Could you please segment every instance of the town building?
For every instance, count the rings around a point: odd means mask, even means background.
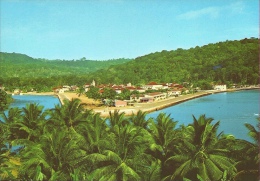
[[[218,84],[214,86],[214,90],[225,91],[227,90],[226,84]]]

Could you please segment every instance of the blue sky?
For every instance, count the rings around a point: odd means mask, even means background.
[[[63,59],[67,60],[84,58],[92,60],[104,60],[116,58],[133,58],[154,52],[159,52],[163,50],[174,50],[178,48],[186,49],[197,46],[201,46],[212,43],[229,40],[239,40],[244,38],[259,37],[259,0],[184,0],[71,0],[0,0],[0,20],[1,25],[0,38],[0,52],[13,52],[26,54],[34,58]]]

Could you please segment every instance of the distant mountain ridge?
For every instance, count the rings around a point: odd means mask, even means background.
[[[116,59],[104,61],[88,60],[84,58],[77,60],[54,60],[42,59],[40,58],[36,59],[24,54],[16,53],[10,53],[0,52],[0,60],[1,64],[0,66],[1,72],[1,76],[8,77],[48,77],[60,75],[78,75],[85,74],[96,71],[100,69],[105,69],[112,65],[116,65],[120,64],[125,63],[133,59]]]
[[[105,61],[89,61],[84,58],[74,61],[35,59],[25,55],[13,53],[0,53],[0,85],[13,88],[20,87],[29,87],[44,91],[51,90],[51,87],[63,85],[76,85],[81,86],[85,83],[89,83],[95,80],[97,84],[124,84],[129,83],[136,84],[145,84],[152,81],[160,83],[181,83],[185,82],[194,87],[211,88],[211,83],[224,83],[228,85],[235,84],[249,85],[258,84],[259,74],[259,38],[246,39],[221,42],[205,45],[200,47],[198,46],[186,50],[179,48],[177,50],[156,52],[133,59],[120,59]]]
[[[246,39],[220,42],[199,47],[199,46],[185,50],[180,48],[176,50],[168,51],[165,50],[138,57],[134,60],[124,64],[112,66],[108,69],[96,72],[91,75],[90,79],[97,77],[103,82],[100,83],[126,83],[130,82],[134,84],[144,84],[151,81],[160,82],[188,82],[201,84],[206,81],[209,83],[214,82],[244,84],[258,84],[259,56],[259,39],[255,38],[249,38],[251,39],[244,38]]]

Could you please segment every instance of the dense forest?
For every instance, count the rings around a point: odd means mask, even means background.
[[[216,181],[242,181],[247,180],[254,181],[259,179],[259,173],[258,169],[259,159],[258,155],[259,133],[254,125],[246,124],[244,129],[248,129],[252,142],[235,138],[233,135],[226,135],[218,129],[220,122],[213,122],[213,118],[203,115],[191,118],[190,125],[177,127],[177,121],[173,120],[170,116],[163,113],[159,114],[157,118],[146,118],[146,113],[138,111],[137,115],[127,116],[116,111],[107,118],[103,118],[89,110],[84,109],[84,105],[76,98],[71,101],[66,101],[64,105],[56,105],[54,109],[44,110],[42,106],[35,104],[30,104],[22,108],[10,108],[7,113],[1,112],[0,125],[0,180],[68,180],[79,181],[83,180],[90,181],[98,180],[103,181],[156,181],[163,180],[194,181],[198,180],[203,181],[209,180]]]
[[[85,79],[80,77],[86,77],[90,73],[101,69],[105,69],[112,65],[116,65],[126,63],[132,59],[114,59],[103,61],[91,60],[87,60],[84,57],[79,60],[58,60],[36,59],[23,54],[12,53],[8,53],[0,52],[0,68],[1,72],[0,79],[0,84],[12,89],[19,88],[28,87],[28,89],[33,88],[45,91],[51,90],[51,86],[52,87],[64,84],[74,85],[77,84],[85,84]],[[68,77],[70,77],[69,81],[66,81]]]
[[[210,44],[200,47],[191,48],[186,50],[180,48],[176,50],[158,52],[136,58],[135,60],[119,65],[110,67],[109,69],[95,72],[90,78],[91,79],[97,77],[104,83],[109,82],[122,83],[126,83],[130,82],[136,84],[143,84],[150,81],[161,82],[190,82],[194,84],[198,84],[200,86],[204,83],[211,83],[213,82],[231,84],[231,83],[240,84],[258,84],[259,40],[255,38],[245,39],[238,41],[227,41],[214,44]]]
[[[97,84],[108,84],[106,83],[125,84],[130,82],[133,84],[144,84],[151,81],[160,82],[175,82],[177,83],[188,82],[195,86],[204,89],[210,88],[212,83],[224,83],[228,85],[235,84],[258,84],[259,40],[256,38],[221,42],[213,44],[209,44],[201,47],[196,47],[185,50],[180,48],[176,50],[158,52],[138,57],[134,60],[128,59],[113,60],[100,62],[101,61],[90,61],[83,59],[75,61],[67,61],[63,60],[49,61],[42,59],[34,59],[25,55],[15,54],[1,53],[0,65],[1,67],[0,84],[11,90],[17,88],[30,90],[32,88],[39,91],[50,91],[52,87],[63,85],[76,85],[80,86],[88,82],[89,83],[94,79]]]
[[[1,76],[6,77],[20,77],[22,78],[27,77],[34,78],[41,77],[46,78],[54,76],[73,75],[82,75],[102,69],[106,68],[112,65],[116,65],[120,64],[125,63],[132,59],[117,59],[104,61],[90,60],[86,60],[86,58],[82,58],[78,60],[55,60],[39,59],[35,59],[26,55],[13,53],[0,53],[1,71],[2,69]]]

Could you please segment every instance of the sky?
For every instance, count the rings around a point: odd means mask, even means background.
[[[159,52],[163,50],[175,50],[179,48],[185,49],[228,40],[237,40],[254,37],[259,38],[259,0],[253,0],[152,0],[0,0],[0,52],[12,52],[25,54],[34,58],[76,60],[84,57],[89,60],[104,60],[120,58],[134,58],[155,52]]]

